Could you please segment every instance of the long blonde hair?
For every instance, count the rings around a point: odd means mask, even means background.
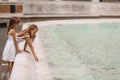
[[[36,25],[32,24],[33,25],[30,25],[28,29],[29,30],[28,34],[29,32],[30,38],[35,38],[36,35],[32,36],[31,33],[32,30],[37,29],[38,31],[38,27]]]
[[[38,27],[34,24],[31,25],[26,29],[23,30],[18,33],[20,38],[22,36],[23,36],[27,33],[28,33],[31,39],[34,40],[34,39],[36,35],[32,36],[31,33],[32,30],[37,29],[38,31]],[[20,35],[20,33],[21,33],[21,34]]]

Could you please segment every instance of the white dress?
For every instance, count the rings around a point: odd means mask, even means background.
[[[11,74],[10,79],[8,80],[36,80],[36,70],[35,72],[36,66],[35,65],[35,61],[32,54],[26,52],[22,52],[22,53],[16,55],[16,56],[13,68]]]
[[[28,53],[23,51],[21,53],[16,55],[14,65],[12,70],[11,75],[9,80],[36,80],[36,74],[35,71],[36,73],[35,69],[36,69],[34,57],[33,57],[32,53]],[[20,42],[19,44],[19,48],[23,48],[24,47],[25,39],[24,41],[23,40],[20,41],[23,41],[23,42]],[[27,48],[28,50],[28,45]]]
[[[12,35],[8,35],[8,39],[6,43],[4,50],[3,51],[2,59],[3,61],[10,61],[10,62],[14,62],[14,60],[16,55],[16,49],[15,49],[15,45],[14,44],[13,38]],[[24,41],[24,39],[22,39],[23,37],[18,37],[16,36],[16,39],[18,43],[20,43]],[[16,34],[17,35],[17,34]]]
[[[13,39],[12,35],[8,35],[8,39],[6,43],[5,47],[3,51],[2,59],[3,61],[7,61],[14,62],[15,57],[16,53],[16,49],[15,48]]]

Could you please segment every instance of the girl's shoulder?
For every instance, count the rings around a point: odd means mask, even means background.
[[[14,32],[16,31],[13,29],[12,28],[9,32],[9,33]]]
[[[8,33],[8,35],[11,35],[16,33],[14,29],[11,29]]]

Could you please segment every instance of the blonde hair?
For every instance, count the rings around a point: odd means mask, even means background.
[[[31,25],[26,29],[23,30],[18,33],[18,37],[24,36],[27,32],[30,36],[31,39],[32,37],[33,41],[36,35],[32,36],[31,33],[32,30],[37,29],[38,31],[38,27],[34,24]]]
[[[32,30],[37,29],[38,31],[38,27],[34,24],[30,25],[28,28],[28,32],[30,36],[30,38],[35,38],[36,35],[32,36],[31,33]]]

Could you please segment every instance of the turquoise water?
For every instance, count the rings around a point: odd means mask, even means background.
[[[61,25],[61,24],[45,26],[46,27],[40,27],[39,34],[42,39],[42,46],[45,51],[46,58],[49,66],[51,70],[53,77],[54,80],[120,80],[120,23],[101,23],[91,24],[88,23],[84,24],[71,24]]]

